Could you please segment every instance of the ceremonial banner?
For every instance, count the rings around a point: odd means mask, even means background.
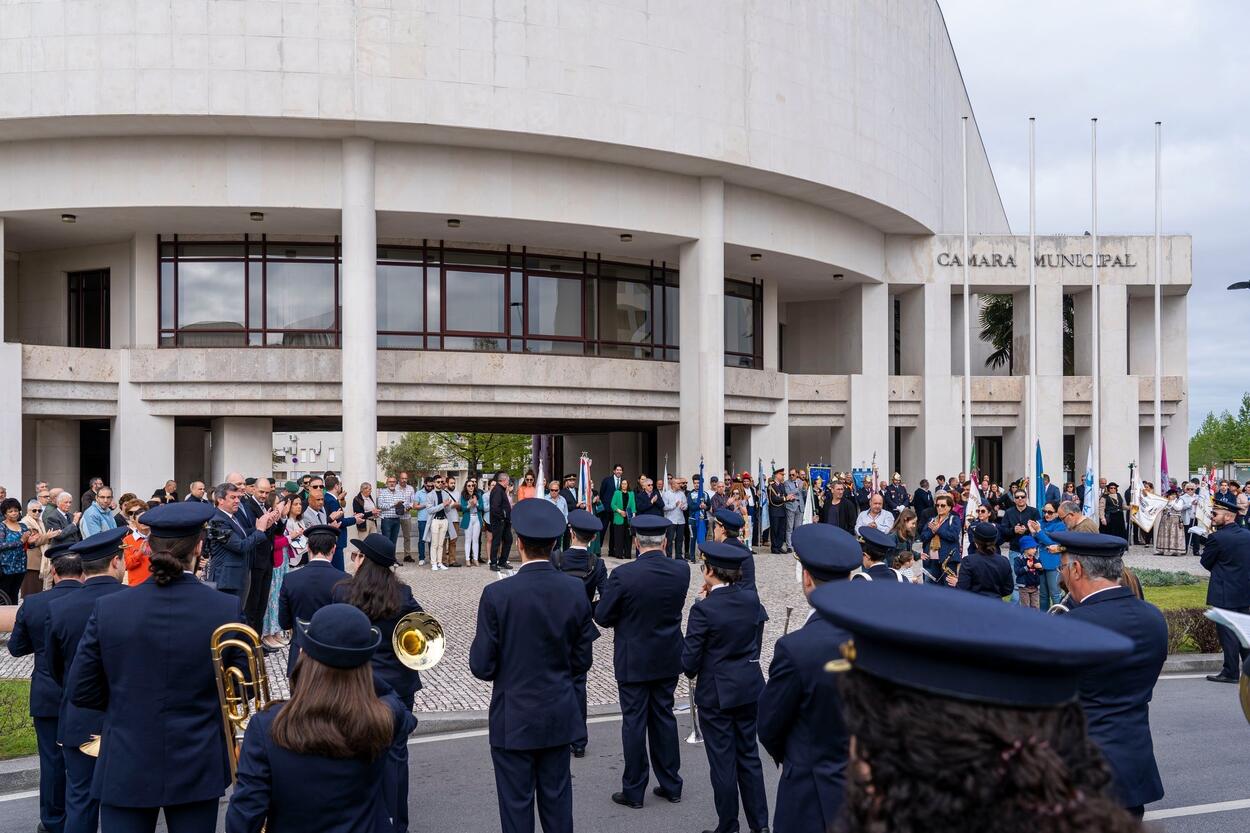
[[[1045,500],[1045,493],[1044,484],[1042,480],[1042,473],[1044,472],[1042,452],[1040,444],[1040,439],[1036,444],[1035,468],[1033,485],[1035,492],[1035,502],[1039,517],[1043,515]]]
[[[1168,468],[1166,449],[1166,440],[1161,438],[1160,475],[1159,474],[1158,493],[1165,494],[1171,486],[1171,481]]]
[[[540,458],[536,482],[536,489],[535,496],[542,497],[546,495],[546,484],[545,482],[543,462]]]
[[[1205,538],[1212,530],[1213,496],[1209,480],[1201,483],[1199,489],[1198,498],[1194,505],[1194,513],[1195,525],[1190,532]]]
[[[1084,485],[1083,514],[1087,517],[1092,518],[1096,516],[1097,510],[1097,500],[1098,496],[1095,493],[1095,488],[1093,468],[1093,450],[1091,445],[1087,455],[1087,464],[1084,477]]]
[[[590,493],[591,489],[591,459],[584,454],[579,459],[577,495],[578,501],[586,506],[587,511],[593,511]]]
[[[765,477],[765,473],[762,463],[762,458],[758,459],[758,477],[756,485],[757,493],[757,502],[759,506],[759,527],[761,535],[770,528],[767,492],[769,482]]]
[[[1156,494],[1147,494],[1143,492],[1140,476],[1138,470],[1134,468],[1133,479],[1130,488],[1132,497],[1129,506],[1130,520],[1145,532],[1150,532],[1161,511],[1166,507],[1167,501]]]
[[[870,468],[852,468],[852,475],[855,486],[857,490],[862,489],[866,481],[871,477],[873,470]]]
[[[824,486],[829,487],[831,482],[832,472],[831,466],[808,466],[809,482],[814,486],[817,477],[820,477]]]
[[[701,508],[696,508],[697,518],[695,532],[695,537],[696,543],[702,543],[705,539],[707,527],[705,513]],[[699,488],[696,497],[696,505],[703,503],[706,499],[705,497],[704,484],[705,479],[704,472],[704,461],[701,455],[699,467]]]

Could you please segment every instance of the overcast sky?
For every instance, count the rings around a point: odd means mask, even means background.
[[[1226,292],[1229,283],[1250,278],[1250,195],[1250,56],[1243,37],[1250,28],[1250,2],[1199,0],[939,0],[1013,231],[1028,233],[1027,117],[1037,117],[1037,233],[1082,233],[1090,227],[1090,117],[1098,117],[1099,233],[1154,233],[1154,121],[1163,121],[1163,231],[1193,236],[1193,287],[1188,297],[1190,429],[1195,431],[1208,411],[1236,410],[1243,391],[1250,391],[1250,368],[1242,358],[1250,331],[1250,291]]]

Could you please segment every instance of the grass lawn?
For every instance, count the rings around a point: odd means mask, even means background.
[[[0,760],[36,754],[36,740],[33,724],[29,715],[29,698],[30,682],[26,680],[0,680]]]
[[[1198,584],[1178,586],[1152,587],[1144,588],[1146,600],[1155,605],[1162,610],[1167,610],[1187,608],[1206,608],[1207,581]]]

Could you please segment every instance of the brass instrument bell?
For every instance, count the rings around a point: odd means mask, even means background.
[[[395,655],[404,666],[417,671],[424,671],[433,668],[442,659],[446,645],[444,630],[436,618],[424,612],[418,611],[404,615],[397,623],[392,635],[392,647]]]

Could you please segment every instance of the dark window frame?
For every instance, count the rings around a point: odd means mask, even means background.
[[[67,271],[67,346],[76,347],[88,347],[94,349],[109,349],[111,344],[111,269],[107,268]],[[98,322],[101,345],[85,345],[86,325],[83,302],[84,284],[87,278],[100,277]]]
[[[749,353],[741,351],[730,351],[726,345],[724,350],[725,366],[746,369],[761,369],[763,365],[763,281],[753,278],[748,282],[740,279],[724,278],[724,297],[732,297],[752,301],[752,351]],[[737,288],[740,293],[750,292],[749,295],[732,293],[730,288]],[[731,359],[747,359],[748,365]]]

